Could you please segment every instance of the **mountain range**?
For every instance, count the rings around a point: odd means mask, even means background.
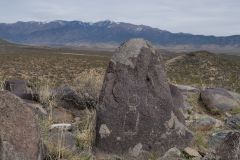
[[[0,23],[0,38],[16,43],[35,45],[58,46],[92,47],[107,48],[114,48],[123,42],[131,38],[143,38],[151,42],[156,46],[160,48],[179,52],[201,50],[205,50],[224,53],[240,53],[240,35],[236,35],[221,37],[214,36],[196,35],[184,33],[173,33],[144,25],[137,25],[121,22],[119,23],[111,21],[100,21],[95,23],[91,23],[79,21],[68,21],[56,20],[58,21],[44,22],[38,22],[34,21],[26,22],[18,22],[9,24],[5,23]]]

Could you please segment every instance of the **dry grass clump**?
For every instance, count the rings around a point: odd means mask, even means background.
[[[77,128],[72,132],[76,140],[76,144],[78,152],[73,151],[69,148],[65,148],[64,143],[65,142],[64,135],[64,131],[58,131],[59,136],[57,136],[58,140],[54,143],[49,139],[51,134],[49,129],[52,123],[53,125],[52,116],[52,110],[57,104],[58,97],[55,97],[52,89],[56,87],[54,83],[51,82],[51,80],[43,78],[39,78],[39,80],[34,83],[34,87],[39,95],[39,100],[42,105],[47,109],[48,113],[48,117],[40,120],[41,134],[43,142],[47,147],[48,151],[47,156],[47,160],[58,160],[62,159],[71,160],[87,160],[91,159],[91,151],[93,143],[95,136],[96,111],[87,109],[83,110],[83,117],[81,117],[80,121],[76,121],[74,125]],[[102,81],[102,77],[98,70],[90,70],[82,73],[82,76],[75,80],[75,86],[71,86],[72,89],[75,90],[86,106],[87,105],[93,105],[94,108],[96,105]]]
[[[36,81],[33,82],[33,85],[39,95],[39,99],[40,103],[45,104],[50,104],[48,103],[52,98],[53,94],[52,94],[51,90],[54,86],[54,83],[49,79],[43,77],[39,77]]]
[[[68,160],[84,160],[80,156],[72,152],[72,151],[61,146],[61,141],[63,140],[59,139],[60,143],[59,141],[59,146],[55,147],[57,146],[50,144],[48,144],[48,154],[46,158],[46,160],[63,160],[61,159]]]
[[[94,110],[85,110],[86,115],[87,116],[83,118],[82,121],[79,122],[77,126],[78,127],[76,135],[77,141],[77,146],[86,151],[91,152],[92,148],[95,138],[95,134],[96,116],[96,111]]]
[[[54,85],[49,79],[45,79],[44,77],[40,77],[38,81],[35,81],[34,86],[38,95],[38,99],[41,104],[46,108],[49,114],[48,118],[49,118],[50,122],[52,119],[52,112],[53,108],[56,104],[56,100],[54,95],[53,94],[51,89],[52,89]]]
[[[101,89],[103,80],[104,72],[104,71],[100,69],[101,70],[94,69],[90,69],[82,72],[80,76],[77,77],[74,81],[74,86],[79,92],[83,94],[87,93],[91,96],[94,97],[98,97],[100,89]]]
[[[69,160],[88,160],[92,159],[92,155],[91,152],[93,143],[95,139],[95,131],[96,115],[96,111],[94,110],[91,111],[86,109],[85,111],[84,109],[84,116],[81,121],[77,122],[76,127],[76,129],[74,129],[73,134],[76,140],[76,150],[72,150],[71,148],[66,148],[65,141],[65,137],[64,135],[66,131],[64,129],[60,129],[56,132],[57,136],[57,141],[53,142],[50,137],[51,134],[49,129],[52,122],[47,119],[42,120],[40,121],[41,129],[41,134],[43,143],[47,146],[47,155],[46,160],[60,160],[64,159]]]
[[[5,78],[1,76],[0,77],[0,91],[3,91],[5,87]]]
[[[198,147],[198,150],[203,151],[207,151],[208,149],[208,142],[207,138],[208,140],[208,135],[204,132],[198,131],[200,132],[196,132],[194,135],[194,145],[197,149]]]
[[[73,85],[74,89],[76,90],[78,94],[81,98],[86,107],[90,108],[94,108],[96,105],[98,101],[99,94],[102,86],[104,74],[104,70],[100,69],[90,69],[82,72],[80,76],[79,76],[74,80]]]
[[[87,122],[86,123],[83,130],[77,130],[77,131],[73,133],[76,139],[76,146],[77,148],[73,150],[65,145],[65,135],[64,137],[65,132],[68,132],[61,129],[57,132],[57,141],[54,142],[51,140],[49,130],[45,130],[42,134],[42,138],[44,143],[47,147],[47,153],[46,160],[63,160],[61,159],[68,160],[89,160],[93,157],[92,156],[91,152],[94,134],[93,126],[94,125],[90,123],[95,123],[95,121],[92,121],[95,116],[93,116],[88,120],[91,120],[89,123],[87,119],[85,122]],[[50,126],[46,124],[46,128]]]

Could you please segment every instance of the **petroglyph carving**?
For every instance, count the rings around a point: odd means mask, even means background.
[[[128,104],[129,106],[128,107],[132,110],[136,110],[137,106],[141,105],[140,104],[140,100],[138,99],[140,99],[138,95],[136,94],[133,95],[128,98]]]
[[[134,135],[136,134],[138,130],[139,116],[139,112],[135,110],[131,111],[130,109],[125,115],[124,121],[124,125],[123,126],[125,135]]]

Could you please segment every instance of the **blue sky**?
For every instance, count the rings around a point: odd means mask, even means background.
[[[63,20],[78,20],[90,22],[94,22],[102,20],[111,20],[119,22],[128,22],[136,24],[143,24],[174,32],[181,32],[197,34],[225,36],[227,35],[240,34],[240,0],[0,0],[0,22],[12,23],[18,21],[40,21]]]

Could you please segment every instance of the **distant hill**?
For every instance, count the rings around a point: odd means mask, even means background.
[[[0,40],[0,46],[7,45],[9,45],[12,44],[7,41],[2,39],[0,39]]]
[[[0,39],[0,54],[12,54],[16,55],[17,54],[47,54],[45,55],[52,54],[63,54],[78,55],[76,54],[85,55],[98,55],[110,57],[108,56],[112,54],[112,52],[110,51],[104,50],[99,50],[95,48],[88,49],[84,48],[79,48],[57,47],[39,46],[35,46],[19,44],[14,43],[6,41],[7,40]]]
[[[20,47],[20,45],[18,46],[17,44],[13,44],[5,40],[1,39],[0,40],[0,54],[3,53],[5,53],[14,48],[19,47]]]
[[[200,52],[195,52],[187,54],[182,54],[178,56],[172,57],[168,59],[166,57],[165,63],[167,74],[171,82],[179,84],[192,85],[198,87],[220,87],[240,92],[240,56],[218,54],[218,55],[204,51],[198,51]]]
[[[150,41],[156,46],[161,48],[180,52],[184,51],[205,50],[236,53],[240,53],[240,36],[238,35],[223,37],[196,35],[181,33],[173,33],[143,25],[137,25],[126,23],[118,23],[110,21],[102,21],[94,23],[89,23],[78,21],[63,21],[59,20],[45,23],[43,22],[18,22],[10,24],[0,23],[0,38],[6,39],[16,43],[40,45],[58,45],[94,47],[110,48],[114,48],[123,42],[131,38],[138,38],[140,37]]]

